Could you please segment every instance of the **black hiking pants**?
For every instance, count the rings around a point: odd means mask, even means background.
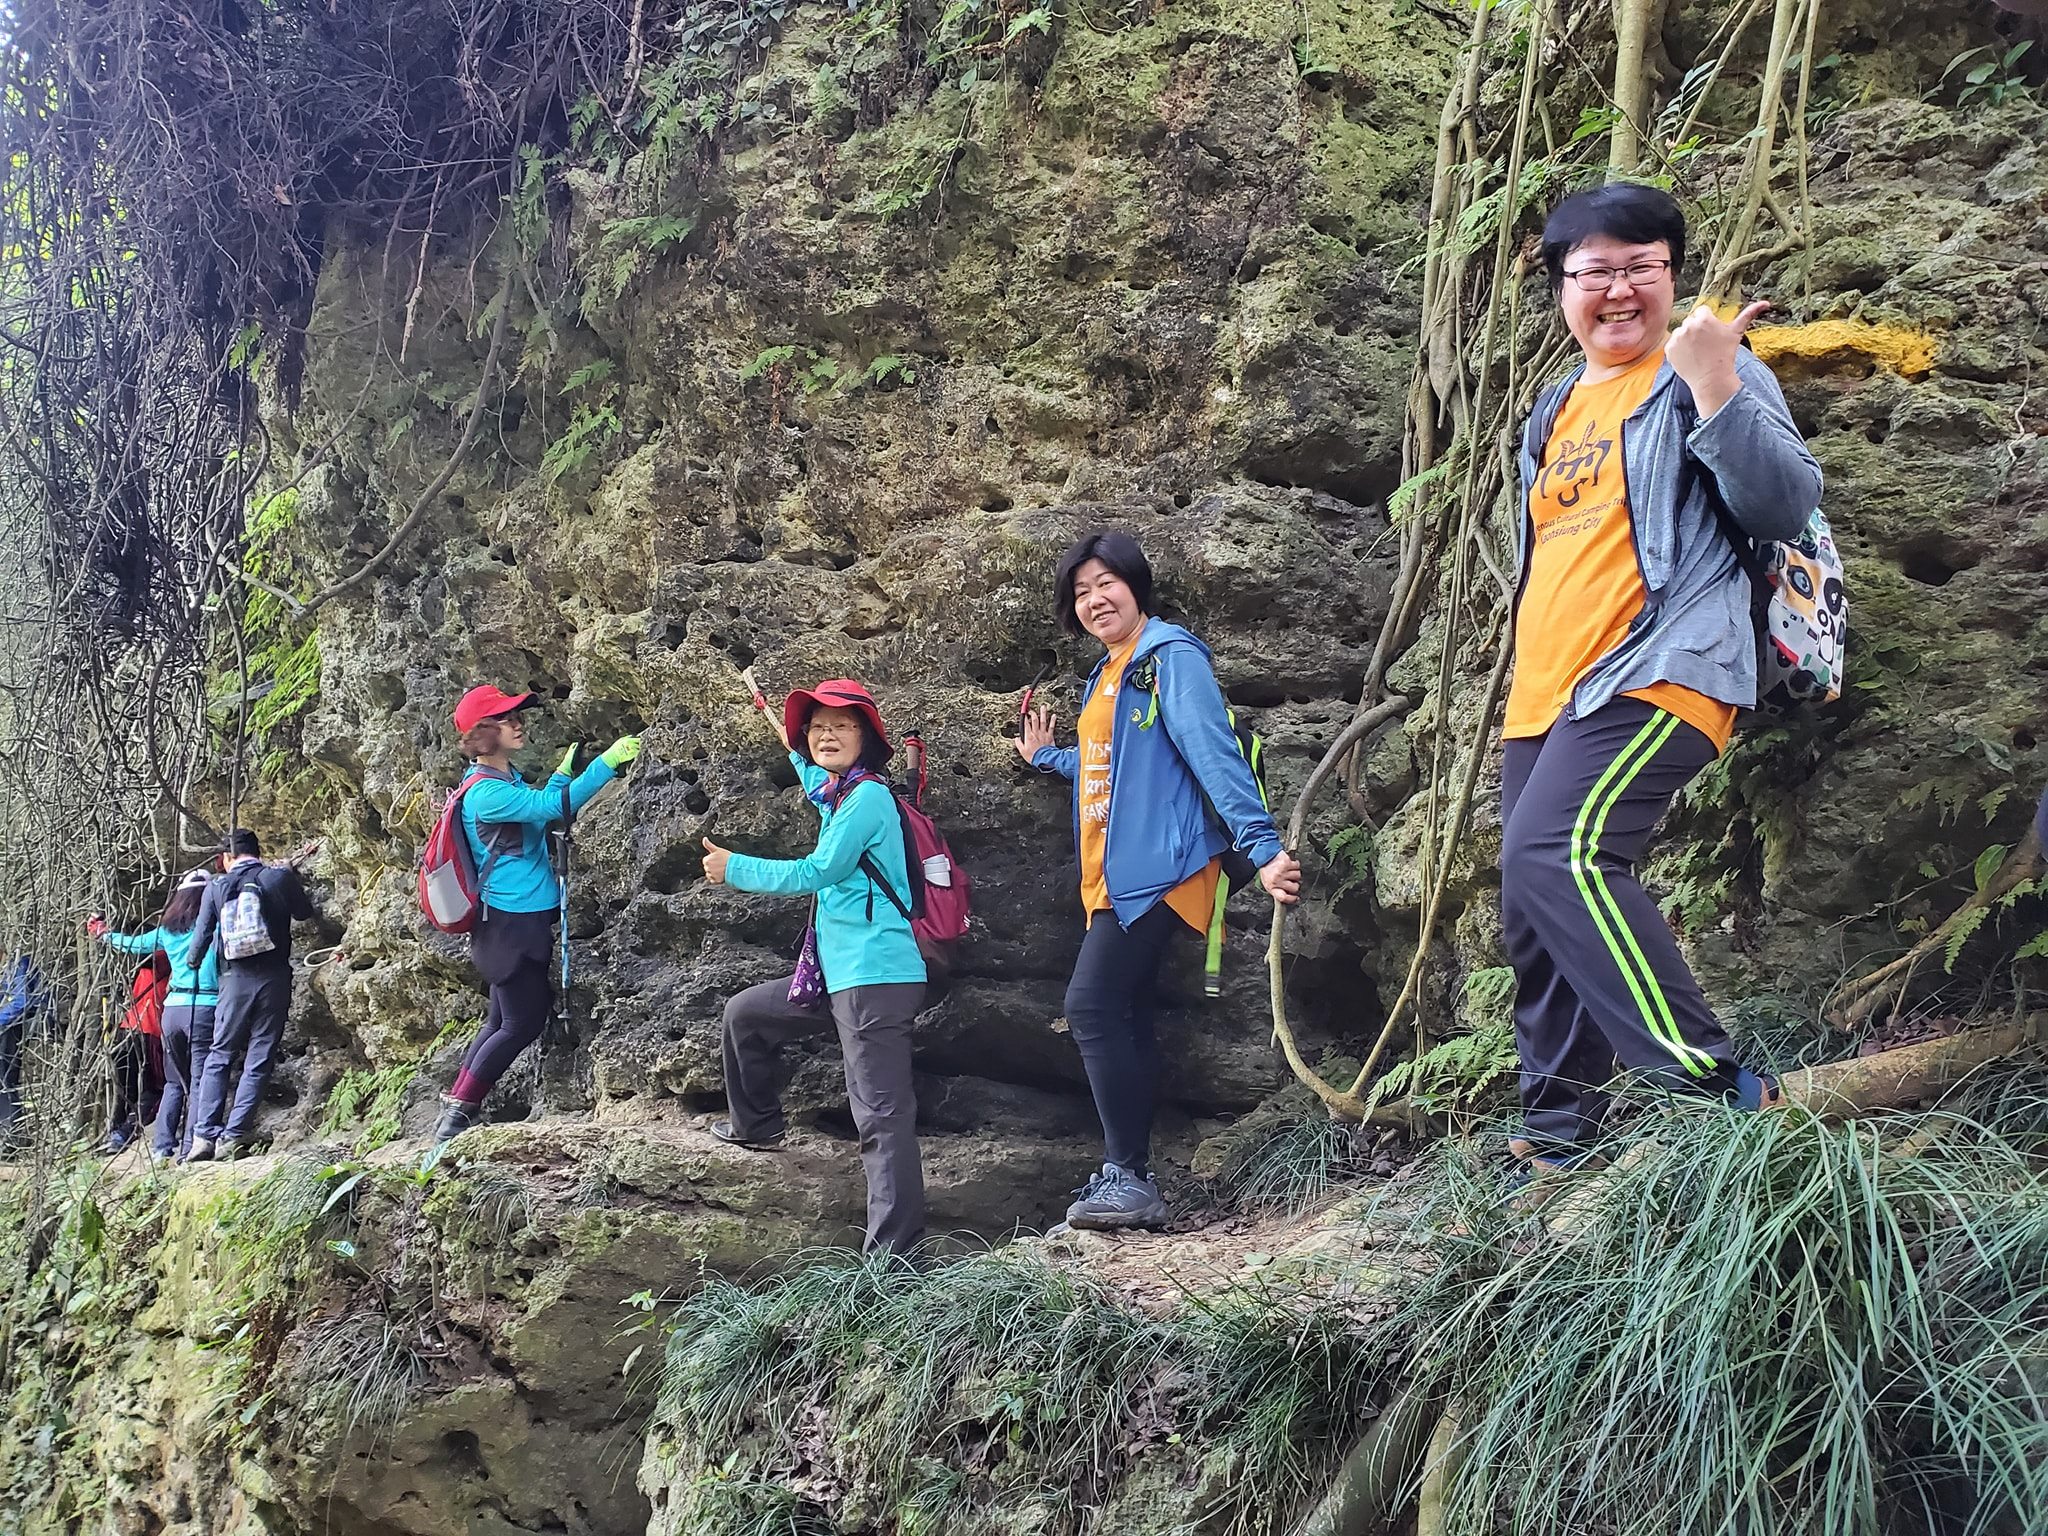
[[[1106,1160],[1138,1174],[1149,1174],[1150,1141],[1161,1065],[1154,1030],[1158,974],[1169,939],[1187,926],[1163,900],[1125,929],[1111,911],[1092,914],[1065,997],[1064,1009],[1071,1035],[1079,1049],[1103,1129]]]
[[[480,1104],[521,1052],[541,1037],[554,1002],[552,967],[555,909],[528,913],[486,912],[471,933],[471,957],[490,989],[485,1023],[466,1053],[452,1090],[453,1098]]]
[[[918,1144],[910,1027],[926,992],[923,983],[893,983],[851,987],[829,993],[829,1007],[801,1007],[788,1001],[789,976],[744,989],[729,1000],[724,1012],[723,1043],[725,1082],[732,1126],[742,1139],[763,1140],[782,1134],[786,1124],[775,1078],[775,1055],[780,1044],[836,1025],[843,1052],[845,1080],[867,1186],[866,1251],[909,1252],[925,1234],[925,1192]]]
[[[1513,1014],[1521,1067],[1520,1090],[1527,1136],[1541,1148],[1566,1152],[1598,1139],[1605,1120],[1615,1063],[1683,1092],[1733,1099],[1740,1092],[1730,1041],[1692,975],[1662,914],[1637,880],[1636,864],[1675,793],[1716,757],[1713,745],[1699,730],[1644,701],[1621,698],[1577,721],[1561,718],[1545,736],[1505,741],[1503,777],[1502,915],[1506,947],[1518,980]]]

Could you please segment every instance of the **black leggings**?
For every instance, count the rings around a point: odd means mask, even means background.
[[[1126,930],[1110,912],[1093,913],[1065,997],[1065,1012],[1073,1039],[1081,1053],[1104,1133],[1106,1159],[1134,1172],[1149,1172],[1150,1139],[1159,1075],[1159,1056],[1153,1028],[1158,973],[1167,942],[1186,925],[1162,900]]]
[[[551,968],[554,911],[536,913],[488,913],[471,933],[472,959],[490,986],[488,1013],[483,1027],[467,1052],[451,1092],[454,1098],[479,1104],[523,1050],[541,1036],[554,1001]]]

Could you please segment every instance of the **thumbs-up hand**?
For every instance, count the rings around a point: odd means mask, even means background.
[[[712,884],[724,884],[727,865],[731,856],[729,851],[718,846],[707,837],[701,840],[706,854],[703,863],[705,879]]]
[[[1772,307],[1766,300],[1749,304],[1731,321],[1723,321],[1708,303],[1701,301],[1672,335],[1666,345],[1666,361],[1691,390],[1701,420],[1713,415],[1741,389],[1735,361],[1742,338],[1758,318]]]

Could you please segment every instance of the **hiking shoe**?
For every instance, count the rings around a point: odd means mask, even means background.
[[[216,1162],[233,1162],[243,1155],[246,1149],[240,1141],[231,1137],[225,1137],[215,1143],[213,1157]]]
[[[452,1098],[443,1098],[444,1108],[434,1128],[431,1142],[437,1147],[446,1144],[479,1122],[481,1105]]]
[[[1075,1192],[1079,1198],[1066,1210],[1067,1225],[1078,1230],[1106,1231],[1161,1228],[1167,1221],[1167,1206],[1154,1179],[1107,1161],[1099,1174],[1092,1175],[1087,1184]]]
[[[126,1149],[133,1141],[133,1134],[127,1130],[115,1129],[108,1133],[105,1143],[105,1151],[110,1154],[116,1154]]]
[[[766,1136],[751,1137],[741,1135],[729,1119],[720,1118],[712,1121],[706,1127],[713,1136],[723,1142],[752,1150],[768,1151],[780,1149],[785,1137],[785,1132],[778,1131]]]
[[[187,1163],[201,1163],[215,1160],[216,1154],[215,1142],[204,1138],[194,1138],[183,1160]]]
[[[1576,1173],[1595,1170],[1606,1165],[1604,1159],[1589,1150],[1572,1153],[1531,1151],[1526,1154],[1511,1150],[1508,1167],[1503,1178],[1502,1206],[1511,1214],[1533,1214],[1555,1197]]]
[[[1735,1074],[1735,1104],[1740,1109],[1753,1112],[1783,1108],[1786,1102],[1779,1079],[1767,1074],[1760,1074],[1745,1068],[1738,1068]]]

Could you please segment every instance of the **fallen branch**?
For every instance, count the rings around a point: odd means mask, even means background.
[[[1957,1034],[1786,1074],[1780,1085],[1787,1101],[1826,1119],[1845,1119],[1882,1110],[1903,1109],[1934,1100],[1979,1066],[2012,1054],[2048,1034],[2048,1014],[2036,1013],[2021,1021],[1964,1030]]]

